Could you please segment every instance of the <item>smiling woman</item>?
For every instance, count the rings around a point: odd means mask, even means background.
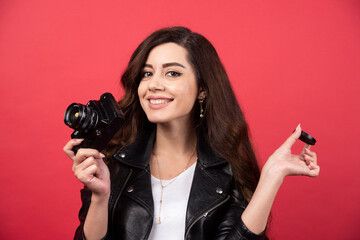
[[[186,49],[174,43],[165,43],[156,47],[150,52],[143,70],[144,74],[138,88],[138,93],[141,105],[149,121],[155,123],[179,124],[177,128],[185,126],[191,125],[191,120],[190,113],[194,105],[197,98],[203,98],[204,92],[199,93],[195,73],[192,66],[187,59],[187,53]]]
[[[320,173],[316,155],[306,144],[299,155],[291,155],[291,148],[302,132],[300,125],[281,147],[270,156],[261,174],[249,139],[247,125],[220,59],[211,43],[201,35],[182,27],[175,27],[158,30],[145,39],[135,51],[121,80],[126,93],[119,103],[125,115],[125,124],[106,148],[104,154],[92,149],[80,149],[75,156],[71,149],[82,141],[70,140],[64,148],[65,153],[74,161],[73,170],[76,176],[85,186],[82,192],[82,207],[79,214],[80,224],[75,235],[75,239],[154,239],[160,240],[191,239],[259,239],[266,238],[265,230],[269,214],[276,194],[285,176],[292,175],[305,175],[315,177]]]

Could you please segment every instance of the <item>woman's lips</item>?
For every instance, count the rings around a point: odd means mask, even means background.
[[[148,100],[149,106],[152,109],[158,109],[168,106],[173,100],[174,99],[166,98],[153,98],[154,97],[146,99]]]
[[[149,102],[152,104],[163,104],[167,103],[171,101],[170,99],[149,99]]]

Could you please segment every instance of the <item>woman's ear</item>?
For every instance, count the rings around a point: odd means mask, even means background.
[[[198,98],[200,100],[202,100],[206,98],[206,91],[201,87],[199,91]]]

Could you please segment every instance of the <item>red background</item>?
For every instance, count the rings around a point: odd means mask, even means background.
[[[266,1],[217,1],[213,0],[191,1],[127,1],[63,0],[59,1],[37,0],[0,0],[0,117],[1,121],[0,170],[0,239],[71,239],[78,223],[77,215],[80,205],[79,184],[71,170],[71,162],[61,150],[69,138],[71,130],[63,124],[63,115],[66,108],[72,102],[86,103],[91,99],[98,99],[102,92],[111,91],[117,98],[121,97],[119,79],[134,49],[149,33],[161,27],[183,25],[203,34],[214,44],[227,70],[239,100],[249,123],[254,143],[261,165],[292,131],[298,123],[319,141],[315,147],[321,168],[320,178],[314,179],[303,177],[288,177],[280,190],[273,208],[270,235],[273,239],[358,239],[360,218],[360,197],[358,173],[360,169],[359,125],[360,55],[360,1],[311,0],[295,1],[282,0]],[[302,144],[298,143],[294,151],[300,150]]]

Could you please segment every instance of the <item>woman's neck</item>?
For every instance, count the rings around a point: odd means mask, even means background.
[[[165,180],[172,179],[182,173],[186,169],[196,162],[197,158],[196,153],[196,134],[193,128],[177,127],[170,124],[157,124],[156,140],[155,141],[153,151],[150,162],[150,169],[153,176],[160,179]],[[184,127],[188,125],[180,125]]]
[[[190,154],[194,152],[196,145],[196,134],[193,128],[189,127],[179,126],[167,124],[157,124],[156,140],[154,146],[153,152],[157,155],[182,156]]]

